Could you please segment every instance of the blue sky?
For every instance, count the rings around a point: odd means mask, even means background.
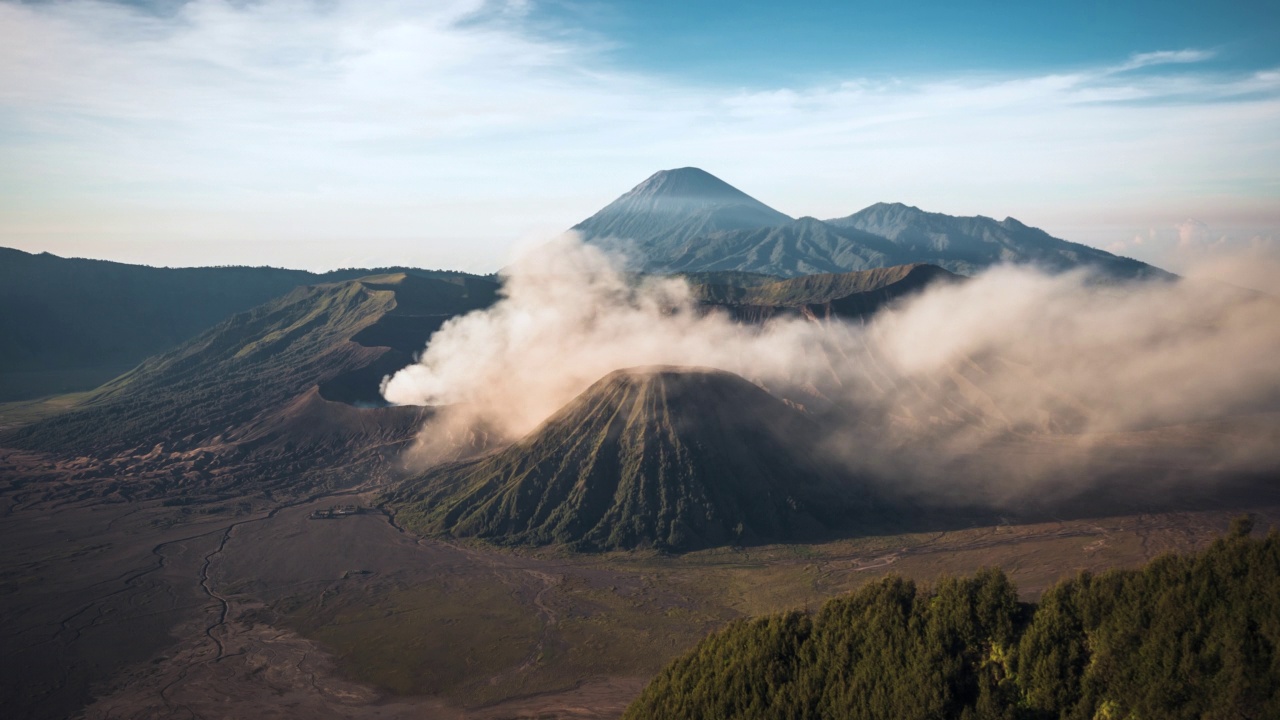
[[[1052,70],[1112,62],[1136,52],[1175,48],[1201,48],[1215,52],[1217,66],[1239,69],[1280,64],[1280,12],[1274,2],[1252,1],[1215,4],[1180,0],[1123,2],[1088,0],[1057,2],[966,1],[900,2],[682,2],[678,0],[625,0],[610,2],[569,0],[538,3],[531,16],[547,20],[552,30],[568,27],[595,34],[615,47],[610,60],[639,70],[710,82],[748,85],[819,82],[859,75],[929,74],[956,71]]]
[[[0,2],[0,246],[167,265],[246,263],[315,268],[399,264],[487,271],[502,266],[513,246],[539,241],[579,221],[658,169],[698,165],[788,214],[834,218],[878,201],[899,201],[950,214],[1013,216],[1058,235],[1173,267],[1206,254],[1259,247],[1280,257],[1280,16],[1277,3],[806,3],[535,0],[305,0],[117,2]]]

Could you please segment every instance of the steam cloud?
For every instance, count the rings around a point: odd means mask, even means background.
[[[1026,268],[998,267],[964,283],[935,286],[861,323],[783,317],[761,325],[738,324],[722,314],[700,309],[685,281],[672,278],[635,278],[620,271],[619,260],[568,235],[510,268],[501,301],[491,308],[454,319],[433,336],[419,362],[384,381],[383,394],[392,403],[445,406],[420,435],[416,458],[425,464],[447,459],[470,444],[506,442],[521,437],[606,373],[619,368],[655,364],[710,366],[737,373],[815,413],[831,431],[823,445],[854,473],[892,481],[897,489],[936,498],[952,496],[995,502],[1062,497],[1080,492],[1099,478],[1135,469],[1150,477],[1186,477],[1274,468],[1280,455],[1280,302],[1270,296],[1218,284],[1187,281],[1121,285],[1101,283],[1083,273],[1048,276]]]

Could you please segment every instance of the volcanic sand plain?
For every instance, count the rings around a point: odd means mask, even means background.
[[[1241,510],[1241,498],[1205,503],[1196,512],[1132,512],[1108,517],[965,526],[963,520],[944,530],[836,540],[817,544],[725,548],[675,555],[646,551],[576,554],[553,548],[520,550],[414,536],[400,530],[369,488],[280,500],[264,496],[174,507],[159,501],[109,502],[65,492],[56,500],[32,492],[29,479],[1,492],[0,610],[5,620],[5,703],[28,717],[84,717],[569,718],[615,718],[662,665],[733,618],[796,608],[816,609],[824,600],[892,572],[924,582],[989,566],[1002,567],[1030,600],[1056,580],[1080,571],[1135,566],[1164,553],[1193,551],[1211,542]],[[0,453],[0,471],[11,477],[55,479],[75,473],[27,454]],[[1280,499],[1264,492],[1248,502],[1261,527],[1280,522]],[[315,521],[312,511],[357,503],[362,513]]]

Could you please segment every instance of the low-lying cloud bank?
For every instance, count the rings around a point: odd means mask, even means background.
[[[1236,228],[1220,229],[1194,219],[1187,219],[1169,227],[1148,229],[1127,240],[1110,243],[1105,249],[1114,253],[1133,257],[1194,279],[1214,280],[1265,292],[1280,288],[1280,233]]]
[[[656,364],[710,366],[737,373],[814,412],[830,431],[823,444],[856,475],[890,481],[897,489],[927,497],[1003,502],[1068,497],[1126,470],[1151,478],[1255,471],[1280,465],[1280,361],[1280,301],[1270,296],[1213,283],[1187,281],[1120,286],[1094,282],[1084,273],[1048,276],[1028,268],[998,267],[966,282],[935,287],[861,323],[777,319],[761,326],[744,325],[699,308],[685,282],[674,278],[634,278],[619,271],[617,259],[568,235],[512,266],[507,274],[504,299],[491,308],[452,320],[433,337],[419,361],[384,382],[383,393],[393,403],[447,406],[421,434],[415,461],[429,464],[456,455],[462,446],[510,441],[522,436],[602,376],[617,368]]]

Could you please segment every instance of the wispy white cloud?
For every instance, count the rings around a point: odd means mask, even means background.
[[[1182,49],[1182,50],[1146,52],[1133,54],[1128,61],[1114,68],[1114,72],[1121,72],[1159,65],[1200,63],[1211,59],[1217,54],[1210,50],[1194,49]]]
[[[1259,216],[1275,205],[1280,163],[1280,71],[1211,75],[1197,64],[1212,53],[1196,50],[1138,54],[1119,67],[1152,67],[1152,73],[1124,73],[1114,67],[1078,68],[1068,73],[848,79],[829,85],[772,89],[710,88],[612,67],[595,38],[531,26],[528,2],[469,0],[265,0],[253,3],[193,0],[160,15],[97,0],[67,0],[43,5],[0,1],[0,244],[171,263],[250,261],[326,266],[389,261],[495,269],[509,244],[526,234],[558,232],[663,166],[701,165],[790,214],[842,215],[878,200],[900,200],[943,212],[1013,215],[1036,224],[1079,224],[1089,214],[1121,207],[1167,221],[1228,201]]]

